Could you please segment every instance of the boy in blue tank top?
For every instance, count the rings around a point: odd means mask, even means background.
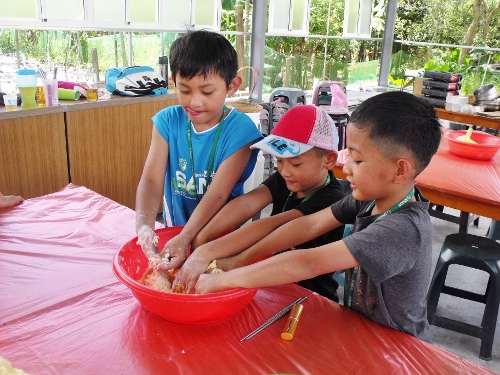
[[[379,94],[364,101],[353,111],[347,130],[348,159],[343,168],[353,192],[330,207],[313,214],[298,218],[280,227],[248,250],[257,253],[283,250],[345,224],[354,224],[350,235],[336,242],[304,251],[288,251],[257,263],[232,270],[219,275],[200,275],[195,292],[202,293],[213,292],[240,287],[261,287],[288,283],[309,278],[322,273],[348,269],[344,302],[348,307],[379,323],[407,333],[426,341],[431,341],[427,318],[426,296],[431,272],[432,244],[432,226],[428,210],[429,203],[414,185],[416,176],[426,167],[437,150],[441,139],[441,128],[433,107],[423,100],[408,93],[398,91]]]
[[[227,204],[205,227],[193,241],[193,252],[176,276],[176,280],[184,290],[193,291],[197,279],[207,268],[213,259],[218,259],[217,266],[225,271],[252,263],[266,256],[270,256],[273,252],[257,254],[257,258],[249,251],[230,257],[239,253],[285,223],[302,216],[311,214],[327,207],[345,197],[341,187],[331,170],[337,161],[338,134],[332,119],[323,108],[311,105],[300,105],[292,108],[280,119],[267,138],[251,146],[277,157],[277,170],[257,188]],[[300,282],[298,284],[333,300],[338,301],[337,291],[338,285],[330,272]],[[344,226],[342,226],[303,243],[297,244],[294,248],[309,248],[319,246],[342,239]],[[238,229],[244,223],[269,204],[272,204],[271,216],[252,222]],[[229,232],[233,232],[217,240],[215,239]]]
[[[187,250],[194,237],[229,200],[242,194],[244,181],[251,175],[256,162],[257,153],[248,147],[263,137],[249,117],[225,105],[225,98],[237,91],[242,81],[237,75],[238,64],[236,51],[226,38],[212,31],[190,31],[173,42],[170,52],[170,67],[180,105],[163,109],[153,117],[153,129],[151,145],[137,190],[136,201],[136,226],[138,241],[146,255],[158,268],[169,269],[178,268],[186,258]],[[185,226],[180,234],[169,241],[158,254],[157,239],[153,229],[162,196],[165,226]]]

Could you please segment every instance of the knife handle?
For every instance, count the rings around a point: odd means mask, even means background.
[[[296,328],[298,324],[299,318],[303,310],[303,305],[299,303],[295,305],[294,306],[290,313],[282,333],[281,334],[281,338],[288,341],[293,339]]]

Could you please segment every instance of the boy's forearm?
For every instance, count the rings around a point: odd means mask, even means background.
[[[158,214],[161,202],[161,188],[159,189],[153,184],[144,181],[140,181],[137,191],[136,200],[136,231],[138,231],[142,226],[147,225],[152,228],[154,228],[157,215]]]
[[[277,252],[289,249],[311,240],[340,225],[335,219],[329,207],[314,214],[303,216],[289,222],[281,226],[237,256],[236,263],[240,266],[248,265],[264,258]]]
[[[280,226],[289,221],[296,215],[301,213],[296,212],[289,212],[285,215],[279,215],[263,218],[248,224],[236,230],[199,248],[203,253],[204,258],[209,257],[212,259],[218,259],[232,256],[241,252],[254,244]]]
[[[243,148],[236,152],[224,161],[219,168],[207,191],[196,208],[181,232],[184,237],[191,243],[202,229],[222,208],[226,204],[233,187],[236,183],[241,175],[250,157],[250,151]]]
[[[192,243],[192,248],[193,250],[204,244],[205,244],[235,230],[248,220],[248,217],[252,217],[253,215],[249,210],[249,208],[242,196],[231,201],[222,208],[214,217],[195,237]]]
[[[217,189],[211,190],[209,189],[199,203],[183,228],[181,234],[191,243],[197,235],[218,212],[222,209],[226,202],[229,192],[218,193]]]
[[[308,278],[306,275],[313,274],[314,272],[303,267],[306,259],[302,260],[306,252],[300,251],[289,252],[275,256],[257,263],[231,270],[220,275],[215,276],[218,290],[224,290],[241,287],[247,288],[264,287],[285,284],[302,280]]]
[[[295,250],[286,252],[247,266],[237,268],[219,275],[214,276],[215,281],[218,290],[223,290],[240,287],[248,288],[274,286],[309,279],[315,276],[348,268],[359,266],[359,264],[350,252],[343,241],[336,242],[327,244],[317,248]]]

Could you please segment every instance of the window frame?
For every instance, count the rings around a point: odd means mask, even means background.
[[[373,14],[374,6],[374,0],[349,0],[345,0],[344,17],[342,37],[352,37],[369,38],[371,37],[372,23]],[[353,25],[349,22],[350,14],[349,10],[354,1],[358,4],[355,32],[348,32],[349,28]],[[369,20],[368,25],[368,33],[361,31],[361,22],[364,26],[364,23],[367,19]],[[370,5],[369,9],[365,5],[366,1],[370,1]]]
[[[274,34],[292,36],[307,36],[309,33],[310,7],[311,0],[300,0],[304,6],[299,8],[299,0],[270,0],[269,5],[269,12],[268,31],[270,34]],[[303,14],[304,18],[302,23],[304,27],[301,29],[293,29],[293,19],[296,12]],[[284,28],[277,25],[283,25],[282,19],[285,14],[288,15],[286,20],[287,28]]]
[[[123,19],[114,21],[106,20],[98,20],[94,18],[94,3],[98,1],[109,1],[107,0],[71,0],[82,10],[77,10],[79,19],[47,18],[47,11],[43,10],[48,8],[48,3],[57,1],[55,0],[33,0],[33,6],[35,9],[35,18],[15,17],[8,17],[3,15],[0,8],[0,21],[3,28],[30,29],[98,30],[107,31],[132,31],[136,30],[143,31],[163,31],[167,32],[184,31],[188,28],[201,29],[209,28],[216,31],[220,31],[222,11],[222,0],[156,0],[156,22],[132,22],[130,15],[130,0],[121,0],[125,5],[125,11],[123,15]],[[197,1],[202,1],[206,2],[211,1],[214,5],[213,24],[204,24],[196,25],[194,24]],[[189,20],[185,19],[177,23],[167,23],[164,16],[170,7],[178,9],[180,5],[185,5],[189,10]]]

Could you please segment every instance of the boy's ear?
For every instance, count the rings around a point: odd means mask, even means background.
[[[396,168],[397,166],[396,173],[394,179],[394,183],[400,184],[404,183],[408,181],[408,179],[413,178],[415,169],[413,164],[410,159],[406,158],[401,158],[396,161]]]
[[[174,74],[173,75],[172,73],[171,78],[174,83],[174,86],[176,86],[176,80]]]
[[[231,82],[228,89],[227,95],[234,95],[238,90],[242,83],[242,78],[238,76],[236,76]]]
[[[334,151],[330,151],[325,154],[326,158],[325,163],[325,168],[327,168],[329,170],[333,170],[334,167],[336,163],[338,155],[338,153]]]

